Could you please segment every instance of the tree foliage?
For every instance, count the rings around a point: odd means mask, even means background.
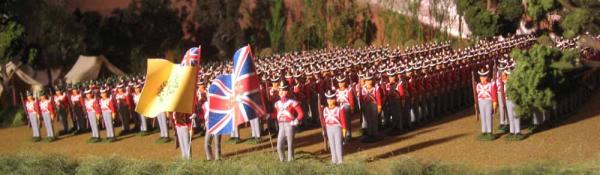
[[[563,35],[568,38],[571,38],[586,32],[588,32],[592,34],[596,34],[600,33],[600,1],[584,0],[574,0],[570,1],[564,0],[560,2],[566,7],[567,12],[564,17],[560,24],[560,26],[564,31]]]
[[[539,21],[545,18],[546,14],[551,11],[556,9],[561,6],[559,6],[558,0],[528,0],[527,3],[527,14],[535,21]]]
[[[7,21],[0,23],[0,63],[4,64],[8,61],[12,60],[12,57],[16,55],[16,48],[18,40],[22,37],[24,30],[23,26],[19,24],[14,21],[9,21],[9,19],[5,19]]]
[[[209,58],[225,59],[229,59],[233,52],[244,43],[244,36],[240,27],[237,21],[239,14],[239,8],[241,1],[239,0],[207,0],[205,1],[197,1],[196,10],[193,18],[199,25],[198,32],[196,32],[196,37],[203,47],[203,53],[207,53]]]
[[[526,116],[536,111],[543,111],[549,108],[556,103],[557,97],[567,92],[565,87],[573,83],[568,83],[570,78],[566,76],[566,72],[574,67],[575,61],[577,55],[570,52],[564,53],[555,48],[541,45],[535,45],[529,50],[515,50],[510,54],[515,60],[517,65],[510,75],[510,80],[507,85],[507,94],[510,100],[514,102],[517,106],[515,111],[518,116]]]
[[[269,35],[270,45],[273,51],[278,52],[281,48],[283,43],[282,42],[283,33],[284,33],[285,16],[283,16],[283,4],[284,4],[283,0],[273,0],[273,1],[272,5],[270,9],[271,19],[267,21],[266,25],[266,29]]]
[[[465,19],[465,20],[473,34],[477,36],[487,37],[499,35],[505,35],[511,33],[515,33],[521,18],[525,11],[523,5],[521,4],[521,0],[508,0],[498,1],[497,10],[493,11],[486,9],[486,1],[466,0],[457,0],[457,10]]]

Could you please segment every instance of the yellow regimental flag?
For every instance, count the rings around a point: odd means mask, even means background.
[[[146,81],[141,94],[138,105],[136,107],[135,111],[146,117],[153,118],[157,116],[160,112],[171,112],[192,113],[194,92],[196,76],[195,74],[197,68],[190,66],[182,66],[163,59],[148,59],[148,64],[147,68]]]

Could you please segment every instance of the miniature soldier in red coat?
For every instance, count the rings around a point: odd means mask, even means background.
[[[360,96],[363,115],[364,119],[363,120],[366,124],[366,132],[363,138],[362,142],[370,142],[377,141],[379,122],[378,114],[382,112],[382,102],[381,89],[374,86],[372,80],[373,76],[367,72],[364,76],[365,82],[365,86],[362,88]]]
[[[347,84],[346,77],[345,77],[341,75],[337,77],[336,78],[336,79],[338,83],[338,88],[336,91],[336,100],[338,104],[343,111],[345,116],[345,123],[348,123],[347,130],[343,136],[343,138],[344,136],[346,141],[350,141],[352,137],[351,130],[351,115],[353,110],[354,112],[355,104],[354,99],[355,99],[353,90],[349,88],[348,89]]]
[[[105,88],[101,88],[100,93],[101,99],[99,100],[99,104],[101,111],[102,118],[106,129],[107,137],[108,142],[112,142],[116,140],[114,132],[113,123],[114,118],[115,120],[116,114],[116,110],[114,100],[108,94],[109,89]]]
[[[345,113],[343,108],[336,105],[337,100],[336,95],[337,93],[332,90],[329,90],[324,94],[327,99],[327,106],[323,109],[323,113],[322,119],[326,125],[325,127],[326,131],[333,164],[341,164],[343,151],[342,150],[342,138],[348,130],[348,125]]]

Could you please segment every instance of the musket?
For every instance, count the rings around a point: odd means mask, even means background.
[[[479,112],[478,99],[476,87],[477,86],[476,84],[475,75],[473,71],[471,72],[472,88],[474,101],[474,105],[475,115],[476,121],[479,121]]]
[[[321,102],[321,98],[320,93],[317,93],[318,102],[317,100],[318,108],[317,106],[318,110],[319,120],[321,124],[322,129],[322,133],[321,133],[323,138],[324,150],[327,151],[327,139],[325,135],[326,131],[326,126],[322,119],[324,116],[322,115]]]

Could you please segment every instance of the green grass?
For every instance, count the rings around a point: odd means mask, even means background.
[[[297,156],[297,160],[291,163],[283,163],[278,161],[272,153],[259,153],[238,157],[234,157],[219,161],[206,161],[202,160],[184,161],[162,161],[125,159],[117,156],[91,157],[79,160],[72,159],[63,155],[51,154],[39,154],[25,153],[0,155],[0,174],[77,174],[88,175],[133,174],[150,175],[167,174],[230,175],[244,174],[259,175],[283,174],[287,175],[306,174],[328,174],[351,175],[365,174],[416,175],[449,175],[490,174],[494,175],[513,174],[558,174],[600,174],[600,161],[591,161],[579,164],[565,164],[554,162],[544,162],[497,168],[489,170],[477,168],[470,168],[463,165],[445,163],[436,161],[428,162],[405,156],[401,156],[397,158],[369,164],[362,160],[348,160],[342,165],[331,165],[328,158],[320,159],[311,153],[301,152]]]

